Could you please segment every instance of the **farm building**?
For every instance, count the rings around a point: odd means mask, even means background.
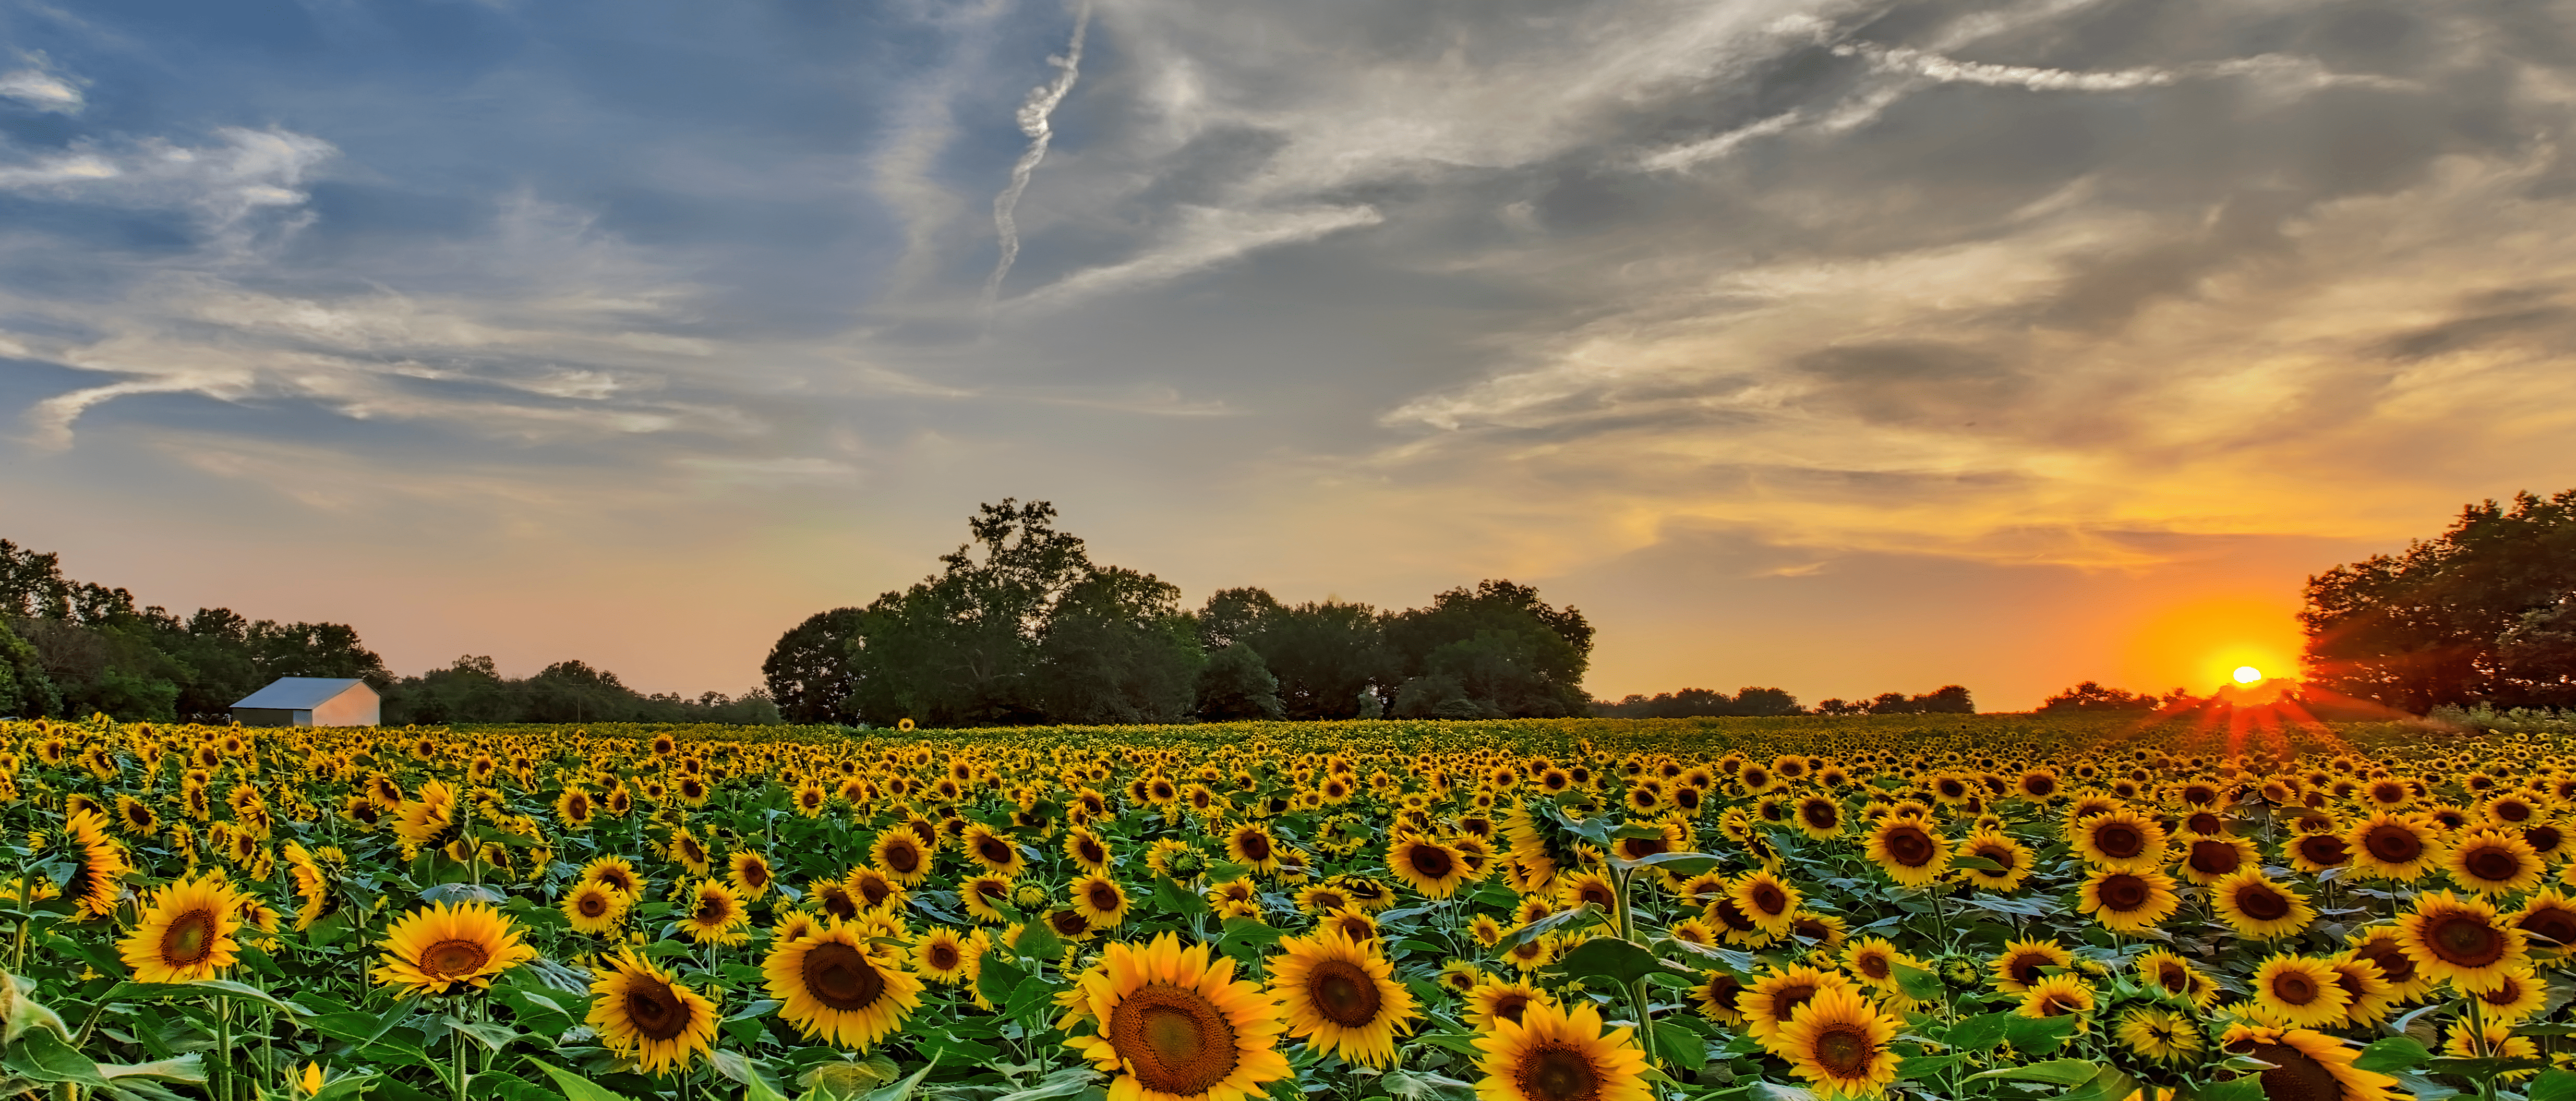
[[[338,678],[282,677],[231,706],[231,719],[244,726],[375,726],[380,720],[380,697],[363,680]]]

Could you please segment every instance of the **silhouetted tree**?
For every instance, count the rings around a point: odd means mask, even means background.
[[[866,612],[859,608],[840,608],[812,615],[778,639],[761,667],[768,693],[789,723],[855,723],[859,717],[844,704],[859,688],[860,675],[852,645],[858,638]]]
[[[2418,713],[2443,704],[2512,707],[2576,707],[2576,553],[2576,489],[2544,499],[2524,492],[2506,509],[2491,500],[2467,507],[2449,530],[2398,555],[2377,555],[2309,578],[2301,618],[2307,633],[2304,661],[2309,684]]]
[[[2087,680],[2048,698],[2039,709],[2039,713],[2095,712],[2106,711],[2151,711],[2162,705],[2163,700],[2153,694],[2137,695],[2121,689],[2106,687],[2095,681]]]
[[[1547,717],[1585,713],[1590,700],[1581,687],[1594,631],[1576,608],[1554,609],[1539,600],[1536,589],[1504,580],[1486,580],[1472,590],[1461,588],[1438,594],[1429,608],[1411,610],[1388,618],[1384,632],[1403,678],[1438,677],[1438,692],[1427,686],[1409,696],[1399,691],[1395,713],[1401,717],[1408,710],[1404,700],[1446,695],[1452,683],[1486,716]]]
[[[1269,671],[1262,656],[1247,643],[1238,642],[1209,652],[1207,662],[1200,672],[1197,690],[1197,715],[1210,721],[1275,720],[1285,717],[1277,678]]]

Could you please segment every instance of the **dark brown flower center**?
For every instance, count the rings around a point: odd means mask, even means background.
[[[1521,1095],[1533,1101],[1596,1101],[1602,1096],[1600,1071],[1583,1050],[1556,1043],[1546,1043],[1535,1046],[1525,1054],[1513,1069],[1513,1079]]]
[[[1317,962],[1308,972],[1307,993],[1318,1014],[1335,1024],[1348,1028],[1357,1028],[1376,1022],[1382,1005],[1382,996],[1373,978],[1361,967],[1347,960],[1330,959]]]
[[[165,930],[160,941],[160,962],[173,968],[185,968],[199,965],[211,958],[217,937],[217,921],[213,911],[200,908],[177,916]]]
[[[1272,856],[1272,846],[1267,834],[1256,831],[1244,831],[1236,836],[1237,847],[1245,860],[1252,863],[1261,863],[1270,860]]]
[[[487,946],[477,941],[465,939],[449,939],[434,943],[420,953],[419,962],[421,969],[433,978],[450,979],[471,975],[480,970],[491,959]]]
[[[1854,1024],[1837,1023],[1828,1027],[1814,1038],[1811,1049],[1814,1061],[1834,1079],[1856,1079],[1864,1076],[1870,1064],[1874,1046],[1862,1028]]]
[[[1419,876],[1426,879],[1437,880],[1447,878],[1455,869],[1455,862],[1446,850],[1436,845],[1418,844],[1408,847],[1405,854],[1408,865]]]
[[[1517,991],[1509,991],[1497,996],[1494,1000],[1490,1012],[1493,1017],[1521,1024],[1524,1014],[1531,1001],[1530,995]]]
[[[2214,840],[2200,840],[2193,843],[2188,861],[2190,867],[2205,876],[2220,876],[2235,872],[2242,864],[2242,854],[2234,845]]]
[[[2304,1006],[2315,1000],[2322,990],[2310,975],[2300,971],[2286,971],[2274,976],[2269,986],[2271,995],[2278,1001],[2289,1006]]]
[[[1908,868],[1926,866],[1938,855],[1939,849],[1921,828],[1911,825],[1899,825],[1886,834],[1884,848],[1895,862]]]
[[[629,979],[624,1001],[627,1016],[639,1034],[653,1041],[668,1041],[683,1034],[691,1023],[689,1008],[671,987],[649,976],[637,975]]]
[[[2384,824],[2370,828],[2362,838],[2363,846],[2375,860],[2385,864],[2400,865],[2412,862],[2420,858],[2424,850],[2424,841],[2412,828],[2401,824]]]
[[[2123,873],[2106,877],[2098,886],[2097,895],[2104,907],[2116,913],[2124,913],[2144,907],[2153,896],[2149,883],[2139,876]]]
[[[2277,890],[2265,884],[2248,884],[2238,889],[2234,900],[2236,907],[2249,918],[2258,922],[2278,921],[2292,912],[2290,899]]]
[[[2338,867],[2345,863],[2349,856],[2347,847],[2341,838],[2330,834],[2311,834],[2300,837],[2296,843],[2298,851],[2308,862],[2323,867]]]
[[[1147,1090],[1185,1096],[1204,1094],[1232,1075],[1239,1058],[1234,1027],[1221,1010],[1199,992],[1163,983],[1149,983],[1127,994],[1111,1012],[1104,1032],[1137,1081]]]
[[[885,978],[873,962],[853,946],[836,941],[827,941],[809,948],[800,964],[800,974],[807,992],[817,1001],[834,1010],[845,1011],[863,1010],[879,1001],[886,988]]]
[[[2273,1064],[2272,1068],[2260,1072],[2263,1095],[2270,1101],[2341,1101],[2345,1094],[2341,1083],[2328,1067],[2295,1048],[2285,1044],[2241,1042],[2228,1049],[2239,1054],[2248,1054],[2261,1061]]]
[[[2115,820],[2098,825],[2093,832],[2094,846],[2109,859],[2124,860],[2139,856],[2145,850],[2145,835],[2133,825],[2124,821]]]
[[[2501,847],[2483,846],[2464,854],[2462,864],[2473,878],[2489,884],[2509,882],[2522,871],[2522,862],[2515,853]]]
[[[2507,939],[2502,932],[2475,914],[2448,910],[2427,922],[2424,937],[2425,943],[2436,956],[2453,965],[2474,968],[2490,965],[2502,958],[2507,950]]]

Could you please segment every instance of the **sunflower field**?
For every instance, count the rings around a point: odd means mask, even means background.
[[[42,722],[0,724],[0,1097],[855,1101],[1465,1101],[1875,1098],[2166,1099],[2576,1098],[2576,973],[2560,966],[2576,936],[2576,747],[2544,724],[2515,733],[2397,724],[2233,731],[2082,717],[1890,716],[1871,718],[1298,723],[936,731],[705,727],[267,729]]]

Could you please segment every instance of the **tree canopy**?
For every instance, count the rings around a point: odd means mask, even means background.
[[[1588,701],[1581,688],[1594,631],[1578,609],[1550,607],[1532,587],[1497,579],[1436,594],[1428,607],[1392,613],[1338,599],[1289,605],[1258,587],[1221,589],[1195,612],[1181,609],[1178,588],[1145,572],[1093,562],[1082,540],[1056,528],[1057,512],[1050,502],[1007,499],[968,519],[970,540],[939,559],[941,571],[859,608],[819,613],[783,634],[764,665],[770,691],[791,719],[886,724],[905,718],[938,727],[1062,723],[1156,723],[1233,718],[1342,719],[1383,716],[1520,717],[1581,714]]]
[[[2310,685],[2420,714],[2437,706],[2576,707],[2576,489],[2545,498],[2519,493],[2509,508],[2490,500],[2466,507],[2451,528],[2432,540],[2415,542],[2404,552],[2342,565],[2308,579],[2301,619],[2307,633],[2304,661]]]

